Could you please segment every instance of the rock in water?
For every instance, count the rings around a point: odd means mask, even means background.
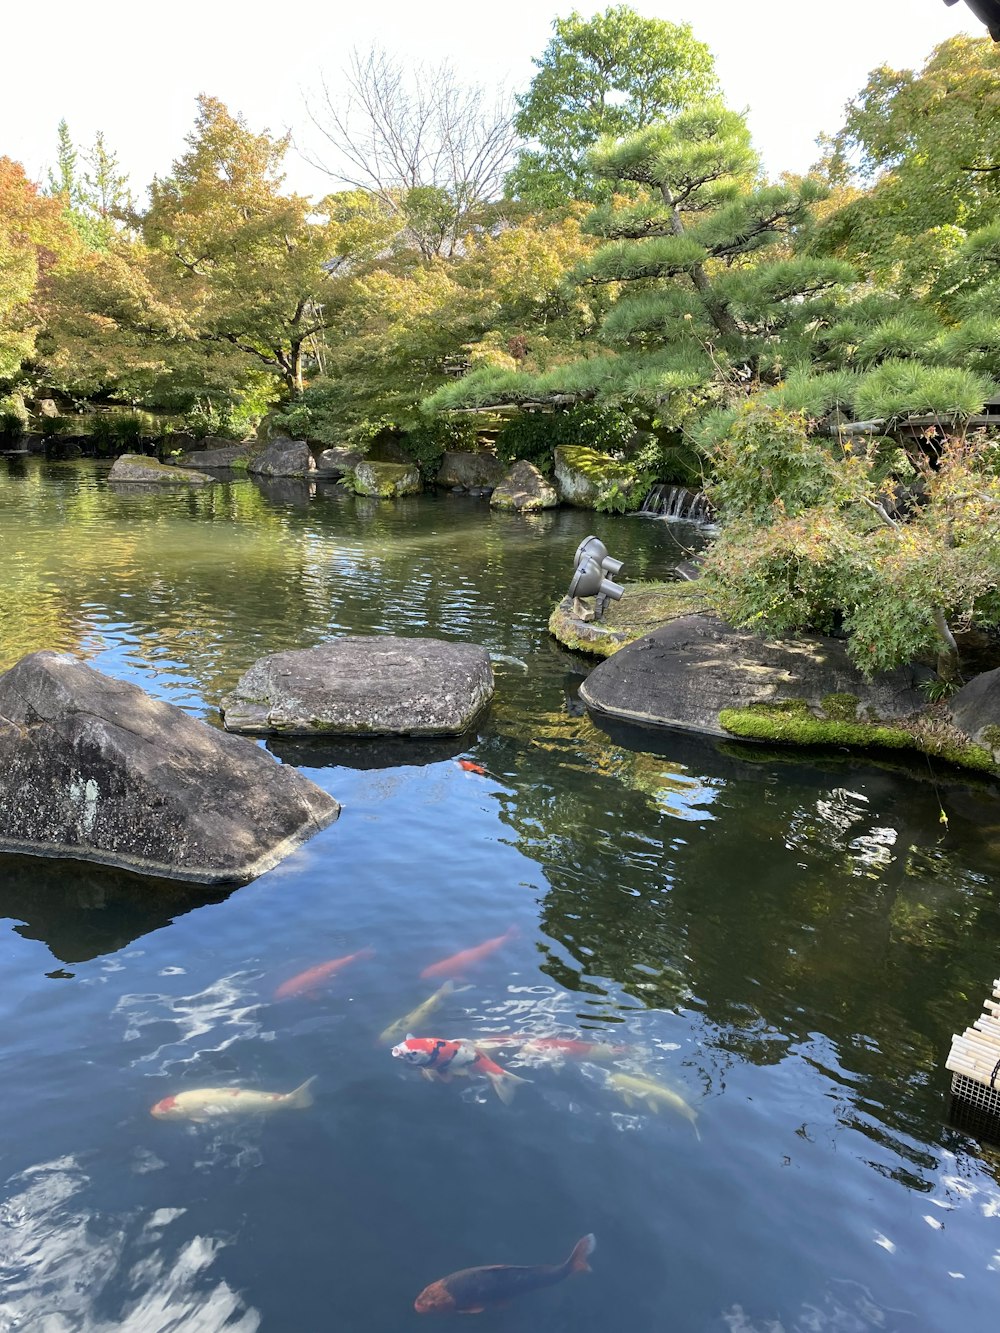
[[[292,768],[279,764],[263,750],[219,731],[129,684],[110,678],[70,656],[44,651],[26,656],[0,678],[0,850],[93,861],[158,876],[202,883],[245,883],[263,873],[339,815],[339,803]]]
[[[460,487],[467,490],[493,489],[504,475],[504,468],[493,455],[484,452],[476,453],[464,451],[446,451],[443,455],[436,479],[437,485],[445,487]]]
[[[108,481],[113,482],[176,485],[180,484],[199,485],[210,484],[214,479],[200,472],[178,467],[164,465],[152,458],[140,455],[123,454],[116,459],[108,475]]]
[[[559,500],[557,492],[546,480],[537,467],[525,460],[518,460],[512,466],[501,482],[494,489],[490,502],[492,507],[509,511],[528,512],[558,506]]]
[[[457,735],[467,730],[488,705],[495,686],[488,652],[477,645],[386,636],[345,636],[307,649],[280,653],[258,660],[220,705],[227,730],[256,734],[315,735]]]
[[[354,491],[359,495],[383,498],[394,498],[421,493],[422,485],[419,469],[415,463],[399,464],[368,459],[364,459],[357,464],[350,475]]]
[[[265,448],[250,459],[248,465],[248,473],[268,477],[307,477],[315,466],[308,444],[303,440],[292,440],[285,437],[279,437],[270,441]]]
[[[891,721],[917,712],[926,702],[912,668],[900,667],[867,681],[850,661],[843,641],[816,635],[799,635],[770,640],[731,627],[710,614],[692,614],[675,619],[620,649],[594,669],[581,687],[579,695],[589,709],[631,722],[679,728],[720,736],[728,735],[718,720],[721,710],[796,700],[819,709],[830,699],[852,700],[858,720]]]

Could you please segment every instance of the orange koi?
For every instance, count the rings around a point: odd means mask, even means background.
[[[464,771],[482,776],[486,776],[486,770],[482,765],[467,759],[456,760],[459,767]]]
[[[516,926],[511,926],[503,935],[489,939],[474,947],[460,952],[427,967],[419,974],[423,980],[438,977],[463,977],[467,970],[500,948],[519,933]]]
[[[504,1305],[512,1297],[555,1284],[574,1274],[590,1272],[588,1260],[596,1248],[596,1240],[592,1233],[578,1241],[568,1258],[561,1265],[536,1265],[532,1266],[490,1265],[461,1270],[428,1285],[417,1297],[413,1307],[419,1313],[482,1313],[486,1308]]]
[[[499,1098],[506,1104],[511,1103],[517,1083],[529,1082],[500,1067],[470,1042],[437,1038],[418,1038],[408,1034],[406,1040],[392,1049],[392,1056],[419,1068],[427,1079],[448,1082],[454,1074],[477,1076],[487,1078]]]
[[[274,992],[274,999],[279,1000],[313,992],[351,963],[371,958],[375,952],[373,948],[368,947],[350,955],[321,963],[298,974],[280,984]]]

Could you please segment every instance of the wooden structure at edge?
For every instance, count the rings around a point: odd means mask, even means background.
[[[951,1118],[960,1128],[1000,1141],[1000,978],[994,982],[992,997],[984,1002],[984,1012],[962,1035],[954,1035],[946,1067],[952,1074],[952,1095]]]

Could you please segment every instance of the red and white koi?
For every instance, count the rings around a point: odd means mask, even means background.
[[[305,1109],[313,1104],[311,1085],[316,1081],[314,1076],[289,1093],[275,1093],[237,1087],[210,1087],[188,1090],[162,1099],[150,1108],[154,1118],[169,1120],[189,1120],[199,1122],[248,1114],[263,1114],[282,1109]]]
[[[519,1077],[502,1068],[469,1041],[437,1038],[418,1038],[411,1035],[392,1049],[392,1056],[418,1068],[427,1079],[448,1082],[456,1075],[484,1077],[488,1080],[499,1098],[507,1105],[512,1101],[517,1084],[530,1081]]]

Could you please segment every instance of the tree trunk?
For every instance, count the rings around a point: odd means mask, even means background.
[[[695,286],[703,300],[708,314],[720,335],[725,336],[739,336],[740,329],[724,303],[719,300],[715,293],[704,267],[699,263],[692,267],[691,276]],[[671,227],[674,235],[681,237],[687,233],[671,192],[667,186],[661,186],[661,194],[665,203],[671,211]]]

